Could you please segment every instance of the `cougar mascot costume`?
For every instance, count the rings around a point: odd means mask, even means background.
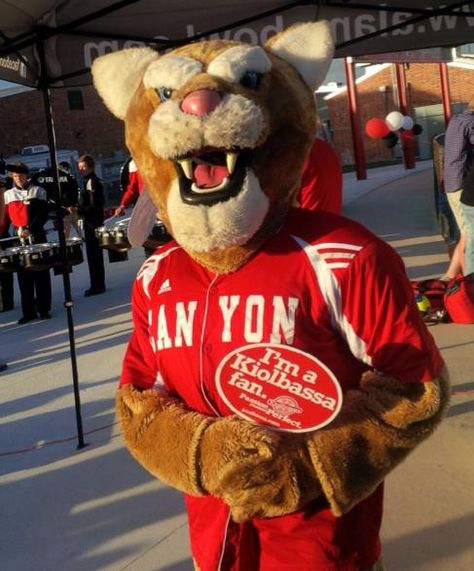
[[[161,55],[148,48],[133,48],[96,58],[92,68],[95,86],[111,112],[124,121],[128,147],[144,179],[151,216],[158,214],[174,238],[146,260],[135,279],[132,296],[133,332],[126,353],[116,403],[125,441],[132,455],[154,476],[185,493],[194,565],[202,571],[231,570],[297,571],[362,570],[381,568],[379,535],[384,477],[436,428],[447,405],[447,382],[442,359],[419,316],[400,258],[389,246],[355,222],[330,213],[306,211],[293,207],[303,163],[313,141],[316,123],[313,93],[325,76],[333,51],[330,29],[325,22],[298,24],[275,36],[262,47],[224,40],[194,43]],[[297,396],[313,405],[325,396],[290,379],[289,362],[282,357],[277,363],[281,376],[274,383],[247,350],[255,346],[277,356],[285,346],[315,357],[338,381],[343,397],[331,421],[316,430],[281,430],[238,413],[216,380],[225,363],[240,371],[232,377],[243,399],[262,407],[269,383],[280,384],[284,406],[271,413],[284,419],[297,418]],[[330,398],[324,406],[336,409]]]

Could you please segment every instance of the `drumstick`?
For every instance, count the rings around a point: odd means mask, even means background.
[[[13,237],[9,237],[0,239],[0,242],[16,240],[18,240],[18,237],[16,236],[11,236]]]

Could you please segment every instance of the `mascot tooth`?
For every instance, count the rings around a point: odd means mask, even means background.
[[[443,361],[419,314],[400,258],[388,245],[355,222],[336,215],[293,208],[303,163],[314,138],[316,119],[313,93],[325,76],[334,50],[330,28],[326,22],[298,24],[280,33],[261,47],[221,39],[182,46],[162,56],[148,48],[134,48],[96,58],[92,68],[94,83],[109,110],[124,122],[126,143],[147,186],[135,209],[143,214],[132,233],[146,235],[157,213],[175,239],[156,250],[144,263],[134,283],[132,297],[133,332],[126,351],[116,405],[125,441],[132,455],[154,476],[185,493],[194,563],[202,571],[245,569],[336,569],[344,571],[382,570],[379,534],[383,500],[383,478],[438,426],[447,408],[449,389]]]

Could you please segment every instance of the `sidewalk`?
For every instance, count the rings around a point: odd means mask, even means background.
[[[113,400],[125,345],[131,332],[129,305],[130,285],[143,259],[143,250],[134,249],[128,261],[106,265],[108,291],[103,295],[85,299],[81,293],[88,285],[87,264],[76,266],[71,278],[74,301],[75,336],[86,447],[78,451],[68,336],[61,277],[53,277],[53,319],[16,326],[19,310],[0,314],[0,358],[8,359],[9,369],[0,374],[0,535],[1,570],[9,571],[192,571],[182,495],[159,483],[140,468],[125,450],[114,419]],[[442,427],[388,478],[385,522],[383,529],[384,550],[388,571],[471,571],[474,567],[472,532],[474,528],[474,462],[472,458],[474,395],[474,327],[448,324],[430,328],[451,370],[454,389],[453,406]],[[431,162],[426,162],[407,172],[401,166],[369,170],[367,181],[357,181],[353,172],[344,176],[344,214],[361,221],[393,244],[404,257],[409,275],[418,277],[440,274],[447,260],[446,249],[439,235],[433,215]]]
[[[356,219],[392,245],[403,258],[410,278],[419,279],[438,276],[443,273],[447,266],[447,249],[440,232],[435,213],[432,161],[418,162],[414,169],[406,170],[403,165],[399,165],[369,169],[367,179],[358,181],[354,172],[344,174],[343,189],[343,212],[346,216]]]
[[[433,168],[431,160],[425,161],[417,162],[415,168],[407,170],[402,164],[367,169],[367,179],[363,180],[358,180],[355,171],[344,173],[343,178],[343,204],[346,206],[373,190],[378,189],[394,181],[403,179],[419,172],[423,172],[427,170],[431,172]]]

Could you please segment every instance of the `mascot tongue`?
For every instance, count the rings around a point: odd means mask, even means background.
[[[225,178],[229,176],[229,172],[226,166],[207,164],[200,164],[195,167],[193,175],[194,180],[197,186],[201,188],[211,188],[220,185]]]

